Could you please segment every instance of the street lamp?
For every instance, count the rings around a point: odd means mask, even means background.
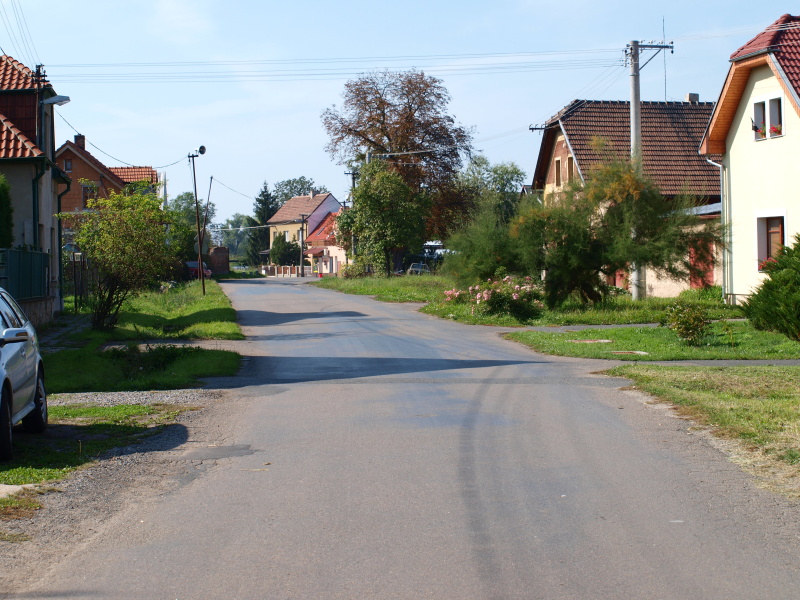
[[[202,292],[205,296],[205,280],[202,257],[202,249],[203,241],[200,228],[199,209],[199,204],[197,194],[195,163],[195,158],[206,153],[206,147],[202,145],[187,157],[191,160],[192,166],[195,206],[196,210],[196,222],[198,246],[198,260],[197,265],[198,275],[201,281]]]
[[[304,278],[304,233],[306,218],[310,215],[301,213],[301,226],[299,235],[300,241],[300,272],[299,276]]]

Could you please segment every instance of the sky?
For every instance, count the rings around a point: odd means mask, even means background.
[[[345,82],[370,71],[418,69],[441,80],[452,98],[447,110],[461,125],[472,128],[475,148],[493,163],[513,161],[532,177],[541,136],[528,127],[540,124],[574,99],[627,100],[630,95],[629,69],[624,65],[624,49],[631,40],[674,43],[674,53],[659,53],[641,71],[641,99],[650,101],[683,100],[687,92],[699,93],[702,101],[717,101],[728,67],[728,56],[784,13],[798,11],[790,5],[766,0],[756,3],[675,0],[667,3],[579,0],[564,2],[528,0],[431,0],[326,2],[314,0],[292,2],[193,0],[81,0],[57,3],[27,0],[0,0],[0,49],[30,67],[42,63],[56,92],[72,100],[56,110],[57,146],[79,133],[86,135],[87,149],[107,166],[148,165],[166,173],[169,197],[193,190],[189,154],[203,144],[208,152],[196,159],[198,196],[211,199],[217,209],[216,222],[223,222],[237,213],[252,214],[253,200],[264,184],[304,176],[329,189],[341,202],[347,198],[351,177],[324,149],[328,141],[319,116],[327,108],[340,105]],[[655,53],[645,53],[642,64]]]

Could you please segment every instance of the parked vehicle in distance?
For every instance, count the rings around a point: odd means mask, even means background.
[[[421,263],[412,263],[407,271],[407,275],[416,275],[431,274],[431,271],[427,264]]]
[[[2,331],[0,335],[0,415],[0,460],[10,460],[13,455],[12,442],[14,425],[21,422],[25,430],[34,433],[41,433],[46,429],[48,418],[47,399],[44,380],[44,371],[36,331],[23,311],[12,297],[4,289],[0,288],[0,320]]]
[[[199,278],[198,265],[198,261],[186,261],[186,265],[189,271],[189,275],[191,279]],[[204,277],[207,279],[212,277],[212,273],[210,269],[208,269],[207,264],[203,261],[202,265]]]

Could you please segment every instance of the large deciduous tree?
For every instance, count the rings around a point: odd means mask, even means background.
[[[459,124],[447,111],[450,96],[440,79],[425,75],[422,71],[413,70],[404,72],[385,71],[365,74],[345,84],[342,108],[334,106],[323,111],[322,121],[330,140],[326,148],[332,156],[347,164],[357,164],[364,161],[367,154],[380,155],[415,193],[425,188],[433,201],[432,219],[428,224],[429,235],[440,235],[448,228],[455,215],[464,210],[464,199],[453,185],[462,164],[463,155],[471,153],[471,132]]]
[[[167,215],[160,207],[160,199],[151,193],[134,192],[123,194],[112,193],[106,198],[87,199],[88,212],[60,214],[61,218],[69,218],[76,226],[75,240],[97,273],[97,281],[90,300],[92,312],[92,328],[97,329],[110,329],[116,325],[120,308],[128,297],[166,278],[175,259],[174,245],[168,244]]]
[[[400,174],[389,169],[388,165],[382,161],[375,161],[363,167],[360,179],[353,193],[353,207],[336,221],[342,238],[357,237],[357,252],[378,269],[389,275],[395,262],[395,256],[405,249],[415,251],[422,247],[428,203],[423,192],[417,192],[404,182]]]

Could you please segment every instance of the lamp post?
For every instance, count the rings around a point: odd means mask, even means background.
[[[310,215],[301,213],[301,226],[299,234],[300,248],[300,271],[299,276],[304,278],[304,233],[306,218]]]
[[[206,153],[206,147],[201,145],[194,153],[190,153],[187,157],[191,160],[192,166],[194,194],[196,213],[196,222],[198,246],[198,261],[197,263],[198,275],[201,281],[202,291],[203,295],[205,295],[205,281],[202,257],[202,243],[203,241],[200,229],[199,208],[199,204],[197,194],[195,163],[195,158]]]

